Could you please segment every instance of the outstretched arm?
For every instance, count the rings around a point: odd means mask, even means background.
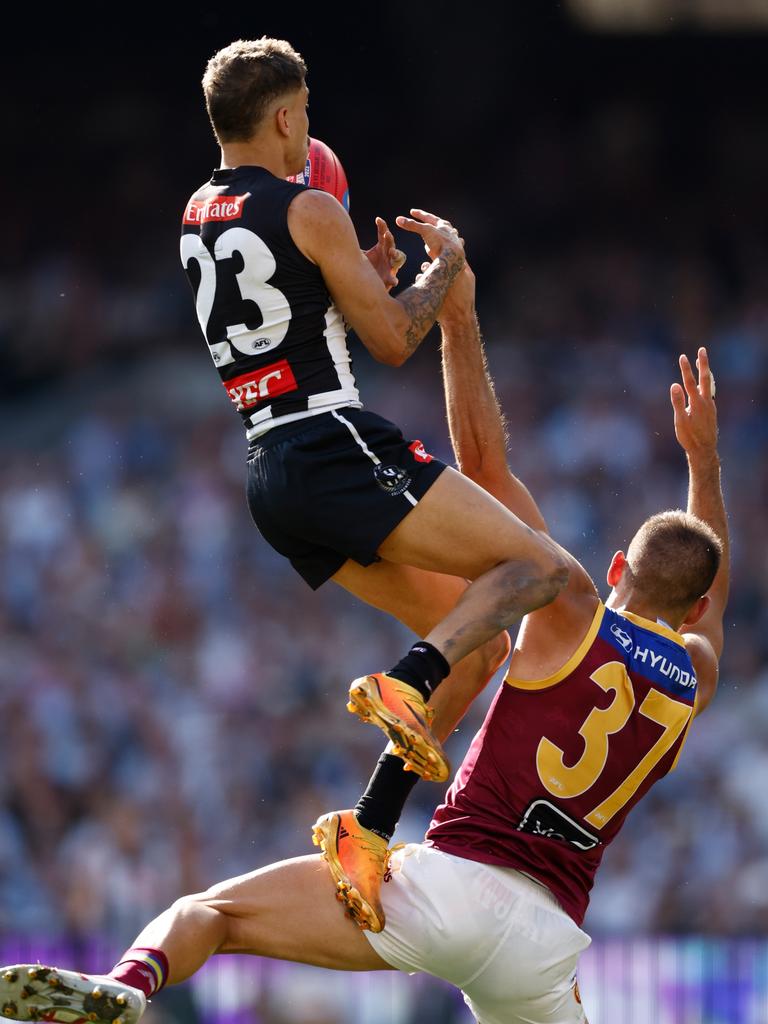
[[[451,440],[460,470],[501,502],[520,519],[537,532],[548,535],[547,524],[536,502],[523,482],[510,471],[507,456],[507,438],[504,420],[487,366],[483,344],[474,304],[475,277],[467,263],[449,292],[439,316],[442,338],[442,361],[446,406]],[[559,552],[566,557],[570,575],[568,585],[562,595],[569,595],[586,590],[591,594],[597,593],[592,580],[577,560],[558,545]]]
[[[451,440],[459,469],[499,500],[525,523],[538,531],[547,532],[547,525],[535,501],[526,487],[509,469],[507,458],[507,437],[505,423],[488,370],[484,348],[474,304],[475,277],[467,264],[447,297],[440,315],[442,339],[442,363],[447,415]]]
[[[709,525],[721,541],[723,550],[718,572],[708,592],[709,604],[705,613],[694,625],[681,627],[687,638],[698,638],[710,647],[716,660],[720,658],[723,647],[723,618],[728,596],[730,573],[728,524],[720,478],[720,463],[717,445],[718,428],[714,394],[714,380],[711,373],[706,349],[701,347],[697,355],[698,383],[686,355],[680,357],[682,384],[673,384],[670,391],[676,436],[687,457],[689,477],[688,510]]]

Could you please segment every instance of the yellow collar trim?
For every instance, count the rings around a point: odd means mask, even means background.
[[[642,628],[658,634],[685,648],[685,643],[683,637],[677,632],[667,626],[652,620],[643,617],[625,610],[620,611],[616,609],[617,613],[631,621]]]
[[[523,680],[507,675],[504,681],[516,689],[529,690],[540,690],[553,686],[568,676],[578,665],[582,661],[593,642],[599,630],[604,615],[605,605],[599,601],[594,616],[586,635],[573,654],[562,667],[553,674],[545,678],[537,680]]]

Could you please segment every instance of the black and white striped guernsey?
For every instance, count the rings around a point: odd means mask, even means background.
[[[351,367],[343,318],[332,302],[318,267],[305,257],[292,240],[287,223],[288,205],[306,187],[281,180],[262,167],[247,166],[218,170],[190,199],[183,214],[181,258],[194,292],[198,318],[224,386],[245,423],[247,438],[252,441],[272,427],[345,406],[361,407]]]

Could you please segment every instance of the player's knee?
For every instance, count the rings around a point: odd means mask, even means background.
[[[547,536],[539,534],[540,539],[543,545],[539,562],[540,576],[538,583],[532,586],[532,596],[539,602],[529,610],[542,606],[550,602],[567,586],[570,572],[567,560],[559,546]]]
[[[230,901],[223,899],[214,888],[198,893],[192,893],[177,900],[171,907],[176,922],[191,933],[205,935],[207,941],[215,951],[219,951],[227,946],[229,939],[230,916],[226,913]]]
[[[213,927],[217,940],[217,946],[223,946],[226,942],[229,917],[226,912],[228,901],[222,900],[213,888],[208,890],[184,896],[175,901],[171,908],[176,918],[181,920],[191,929],[197,927],[209,931]]]
[[[570,575],[570,569],[567,561],[562,552],[553,545],[550,555],[550,563],[547,571],[548,577],[548,585],[552,593],[550,600],[555,597],[567,586]]]
[[[172,904],[171,909],[175,916],[186,919],[195,916],[200,910],[206,906],[206,902],[209,897],[209,893],[205,892],[201,892],[193,894],[189,894],[179,898]]]
[[[526,611],[532,611],[549,603],[568,585],[570,571],[566,561],[559,553],[554,552],[550,562],[543,572],[541,579],[532,587],[531,596],[532,604]]]
[[[564,558],[554,551],[545,556],[542,562],[521,561],[511,561],[503,565],[500,580],[499,600],[500,626],[506,627],[524,615],[551,602],[567,584],[569,576],[568,566]]]

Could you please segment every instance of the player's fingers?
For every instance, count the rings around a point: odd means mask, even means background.
[[[458,230],[446,219],[420,209],[412,208],[410,212],[413,216],[426,223],[428,223],[442,231],[446,231],[452,233],[458,240],[459,236]]]
[[[382,217],[376,217],[375,221],[376,223],[378,239],[379,243],[385,244],[388,231],[388,226]]]
[[[431,224],[443,233],[447,232],[457,241],[463,245],[463,239],[460,238],[458,230],[447,219],[439,217],[426,211],[418,209],[412,209],[411,214],[423,221]]]
[[[701,395],[705,398],[710,399],[714,397],[715,389],[714,378],[710,368],[706,348],[700,346],[697,356],[697,366],[699,374],[699,388]]]
[[[412,216],[417,218],[422,221],[430,224],[436,227],[441,219],[441,218],[427,211],[416,208],[412,208],[410,212]]]
[[[390,259],[390,262],[393,272],[396,273],[404,266],[407,260],[406,254],[402,251],[398,249],[394,249],[393,254]]]
[[[686,401],[684,389],[679,383],[673,383],[670,388],[670,398],[676,417],[685,414]]]
[[[398,216],[396,219],[398,226],[405,230],[417,233],[423,237],[426,237],[432,233],[434,229],[432,225],[428,224],[403,216]],[[434,235],[430,236],[434,239]]]
[[[686,354],[681,354],[679,361],[683,385],[690,401],[698,394],[697,385],[690,362]]]

